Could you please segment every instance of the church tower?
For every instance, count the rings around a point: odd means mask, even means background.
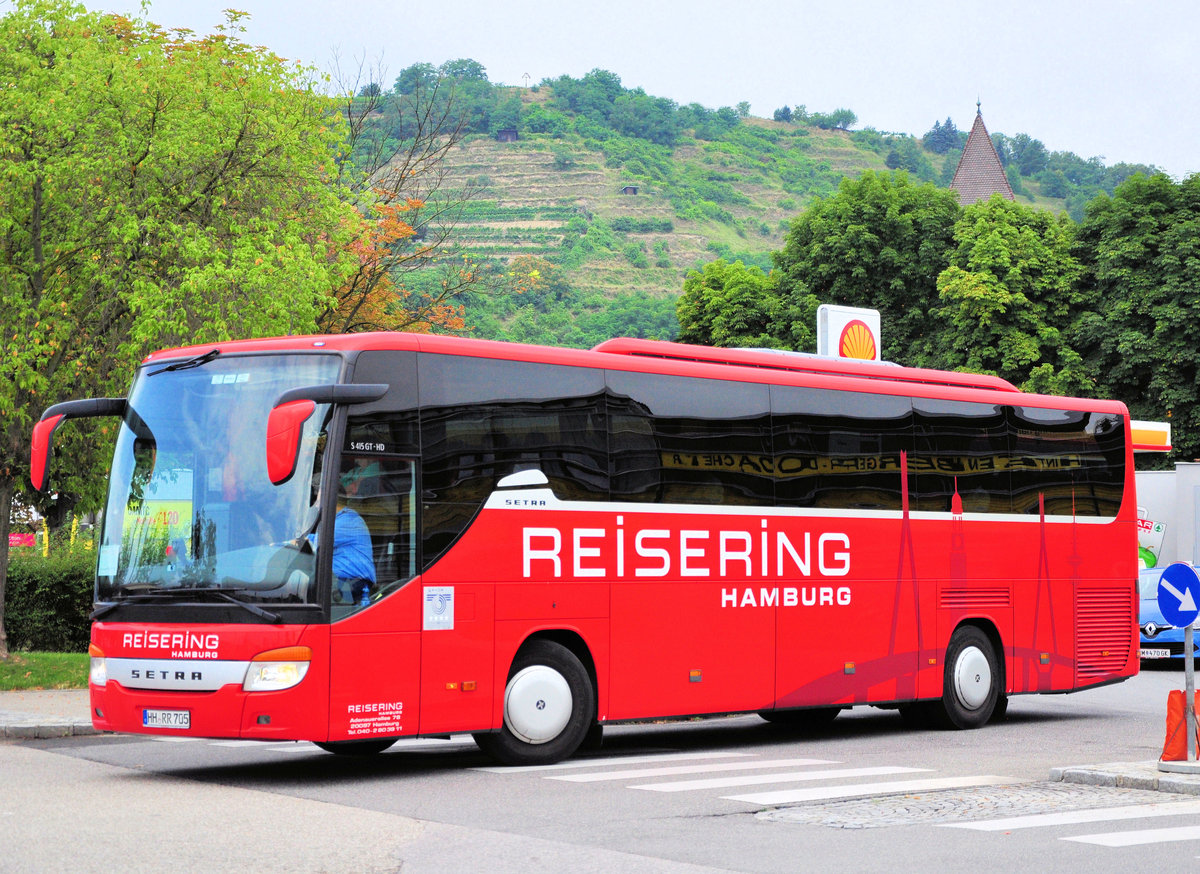
[[[966,206],[988,199],[995,193],[999,192],[1009,200],[1016,200],[982,118],[980,105],[977,101],[977,114],[950,187],[957,192],[960,204]]]

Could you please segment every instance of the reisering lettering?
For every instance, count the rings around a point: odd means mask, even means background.
[[[526,527],[522,529],[522,573],[524,578],[654,578],[671,576],[720,579],[758,577],[766,579],[791,579],[797,577],[844,577],[850,573],[851,552],[849,535],[841,532],[788,532],[772,529],[764,518],[759,531],[728,529],[723,530],[648,528],[627,530],[619,516],[615,528]]]

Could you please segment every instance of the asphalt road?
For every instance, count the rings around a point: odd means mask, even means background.
[[[1195,866],[1200,853],[1200,796],[1050,781],[1052,768],[1155,760],[1162,746],[1167,690],[1183,686],[1182,671],[1149,670],[1127,683],[1065,696],[1014,697],[1006,723],[968,732],[913,730],[893,712],[863,708],[843,714],[820,735],[802,735],[747,716],[704,721],[609,727],[600,753],[543,769],[495,768],[466,737],[402,742],[385,754],[364,761],[331,756],[308,744],[167,740],[110,735],[0,743],[0,871],[401,871],[405,872],[710,871],[768,872],[960,871],[966,866],[998,871],[1066,867],[1093,872],[1144,870],[1150,857],[1167,870]]]

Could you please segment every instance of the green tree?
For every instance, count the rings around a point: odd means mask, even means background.
[[[932,367],[998,375],[1028,390],[1061,394],[1089,393],[1093,388],[1080,356],[1066,343],[1061,327],[1067,325],[1073,304],[1080,267],[1071,253],[1074,227],[1070,219],[1020,205],[995,194],[990,200],[967,207],[956,226],[952,265],[938,276],[938,304],[932,308],[930,321],[934,328],[917,363]]]
[[[908,136],[892,136],[888,138],[891,148],[885,159],[885,166],[893,170],[903,170],[924,181],[933,181],[935,173],[932,163],[925,151],[917,140]]]
[[[1049,153],[1041,142],[1021,132],[1007,141],[1009,146],[1013,162],[1022,176],[1030,176],[1042,170],[1047,166],[1049,159]]]
[[[961,137],[959,132],[951,118],[948,116],[944,124],[935,121],[933,127],[923,136],[923,144],[926,149],[940,155],[954,149],[961,148],[965,140],[965,136]]]
[[[438,71],[432,64],[426,62],[413,64],[403,70],[395,80],[394,89],[398,94],[405,95],[411,94],[421,89],[426,90],[430,89],[436,81],[438,76]]]
[[[839,108],[830,113],[812,113],[808,115],[808,121],[819,128],[824,129],[840,129],[847,130],[857,123],[857,116],[853,111],[843,108]]]
[[[456,59],[444,62],[438,69],[439,74],[444,77],[464,81],[474,80],[488,82],[485,67],[480,63],[472,59]]]
[[[922,339],[929,329],[928,309],[937,296],[936,278],[949,264],[954,242],[954,226],[961,212],[955,193],[928,183],[915,184],[906,173],[878,173],[867,171],[858,179],[844,178],[835,196],[817,199],[791,225],[782,250],[774,254],[780,293],[787,306],[786,318],[777,327],[795,349],[816,351],[811,342],[817,304],[824,303],[875,308],[881,312],[883,326],[883,357],[908,364],[923,346]]]
[[[63,0],[17,0],[0,22],[0,81],[7,85],[0,109],[0,385],[0,612],[7,567],[9,515],[14,492],[27,482],[30,427],[42,409],[57,401],[79,396],[122,394],[137,361],[153,347],[314,330],[317,314],[353,268],[349,244],[363,233],[362,221],[327,178],[343,133],[309,72],[239,40],[241,14],[230,12],[220,34],[199,38],[171,34],[142,20],[92,12]],[[111,451],[112,423],[64,429],[58,447],[73,462],[54,471],[59,494],[86,507],[98,504],[96,465]],[[8,650],[0,613],[0,655]]]
[[[1083,264],[1083,313],[1074,323],[1074,343],[1097,376],[1098,393],[1125,401],[1136,418],[1172,421],[1174,457],[1190,460],[1200,455],[1200,173],[1178,183],[1161,174],[1152,176],[1136,175],[1119,185],[1112,196],[1102,195],[1089,204],[1078,232],[1075,254]]]
[[[740,260],[730,264],[721,258],[687,274],[676,308],[679,325],[679,340],[683,342],[726,347],[781,347],[784,343],[774,334],[773,327],[781,313],[782,305],[775,287],[774,274],[765,274],[760,267],[744,265]]]
[[[378,70],[344,72],[338,67],[333,76],[333,89],[341,95],[334,112],[345,121],[345,144],[337,159],[336,187],[357,209],[370,231],[353,249],[358,269],[334,291],[334,300],[318,313],[317,328],[322,333],[398,330],[414,332],[463,330],[462,308],[469,289],[482,294],[498,291],[500,282],[489,282],[457,243],[457,229],[469,202],[481,193],[483,183],[458,181],[449,185],[446,157],[461,141],[466,124],[456,108],[458,91],[464,87],[494,90],[490,84],[472,79],[465,87],[454,80],[414,78],[405,94],[398,89],[371,97],[353,99],[363,75],[377,81],[382,76]]]

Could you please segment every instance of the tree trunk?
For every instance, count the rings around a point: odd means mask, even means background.
[[[7,636],[4,623],[4,612],[9,553],[9,535],[11,528],[11,511],[14,487],[11,479],[7,477],[0,477],[0,659],[8,659],[8,654]]]

